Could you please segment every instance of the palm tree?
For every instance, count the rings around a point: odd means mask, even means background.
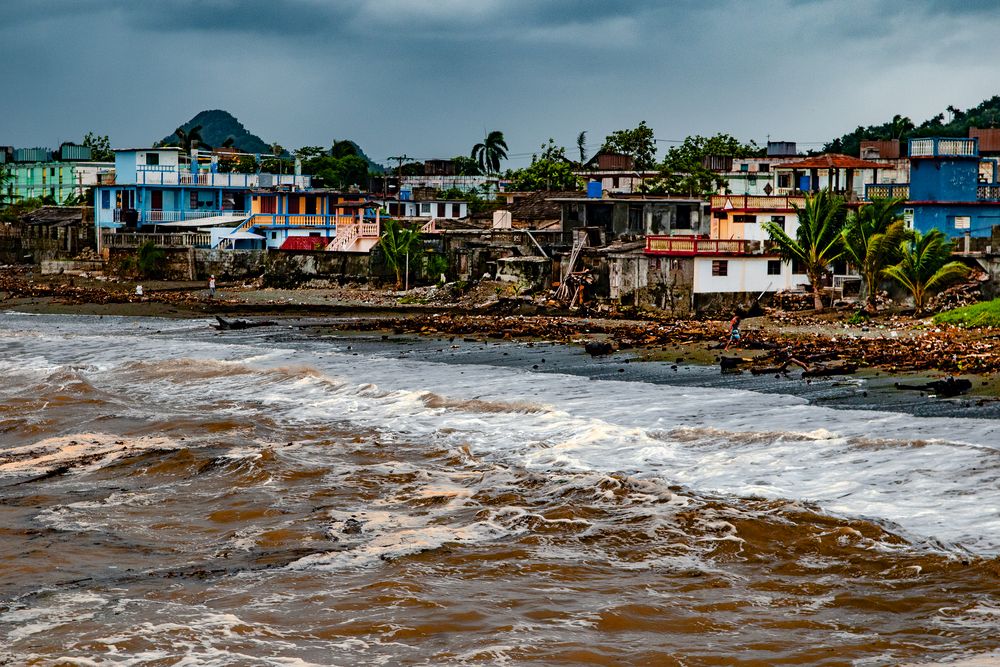
[[[379,244],[385,256],[388,266],[396,271],[396,290],[402,289],[403,284],[403,271],[409,262],[409,257],[416,257],[420,251],[420,233],[418,229],[403,226],[393,220],[388,220],[384,225],[384,229]]]
[[[580,164],[582,165],[586,160],[586,154],[585,150],[586,146],[586,131],[581,131],[578,136],[576,141],[580,157]]]
[[[508,148],[501,131],[494,130],[488,133],[484,142],[475,144],[469,156],[477,161],[481,171],[486,174],[494,174],[499,172],[500,160],[507,158],[507,152]]]
[[[799,223],[796,239],[791,238],[776,222],[764,222],[763,227],[783,258],[801,263],[811,283],[815,310],[822,310],[822,280],[828,266],[843,255],[840,233],[844,225],[845,211],[845,202],[843,198],[833,194],[828,190],[822,190],[812,197],[807,197],[803,209],[793,204]]]
[[[912,241],[908,240],[900,244],[901,261],[897,264],[886,268],[885,274],[897,281],[913,295],[916,315],[922,314],[930,296],[942,290],[950,284],[967,276],[970,268],[958,261],[950,261],[952,244],[939,229],[933,229],[926,234],[914,233]]]
[[[862,207],[855,213],[848,216],[847,223],[841,233],[841,239],[846,256],[860,271],[865,289],[866,310],[873,312],[877,311],[876,298],[878,283],[883,275],[885,267],[898,261],[900,244],[910,235],[897,211],[903,199],[881,199]]]
[[[202,125],[198,124],[185,131],[182,126],[177,128],[174,133],[177,138],[176,144],[184,149],[184,153],[190,153],[192,149],[200,145],[208,149],[212,148],[205,143],[201,133]]]

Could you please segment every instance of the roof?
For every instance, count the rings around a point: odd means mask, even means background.
[[[778,164],[774,167],[781,169],[882,169],[885,165],[875,162],[861,159],[846,155],[833,153],[827,153],[820,155],[806,158],[799,160]]]
[[[592,198],[583,196],[569,197],[554,197],[549,199],[549,201],[560,202],[571,202],[603,204],[628,203],[649,203],[672,204],[702,204],[703,200],[696,198],[678,198],[655,196],[613,196],[597,197]]]
[[[262,240],[266,238],[262,235],[246,231],[237,231],[224,235],[223,238],[227,238],[235,240]]]
[[[329,243],[330,239],[324,239],[323,237],[307,236],[290,236],[283,242],[279,248],[281,250],[308,250],[310,251],[324,248]]]
[[[174,151],[183,152],[183,149],[179,147],[172,147],[164,146],[162,147],[152,147],[130,148],[126,148],[114,149],[114,152],[125,152],[148,151]]]
[[[79,207],[44,206],[29,213],[24,215],[21,219],[23,223],[31,225],[53,225],[62,227],[77,224],[81,224],[83,219],[83,209]]]
[[[221,225],[233,224],[244,221],[251,215],[248,213],[242,215],[214,216],[196,219],[171,222],[162,222],[144,223],[147,225],[152,225],[160,227],[207,227]]]

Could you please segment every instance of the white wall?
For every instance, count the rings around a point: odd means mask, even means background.
[[[775,292],[785,289],[793,289],[797,286],[807,284],[808,280],[806,275],[792,274],[790,262],[782,261],[780,275],[768,275],[767,271],[768,261],[777,258],[762,256],[748,257],[695,257],[694,262],[694,282],[693,289],[694,293]],[[713,261],[728,261],[727,276],[712,276]]]

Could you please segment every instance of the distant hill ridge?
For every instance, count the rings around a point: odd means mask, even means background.
[[[222,110],[204,110],[179,127],[186,132],[201,124],[200,134],[205,143],[212,147],[220,147],[228,138],[233,137],[235,148],[246,153],[271,154],[271,146],[255,134],[250,133],[230,112]],[[172,133],[162,139],[161,144],[176,142],[178,138],[176,133]]]
[[[232,136],[234,148],[246,153],[268,155],[272,153],[271,145],[256,135],[251,133],[231,114],[224,110],[204,110],[179,127],[187,133],[194,127],[201,125],[200,133],[203,141],[213,148],[220,147]],[[384,171],[384,167],[370,159],[356,142],[348,140],[355,146],[359,154],[368,164],[370,171],[380,173]],[[161,139],[161,144],[177,143],[178,138],[175,132]],[[290,157],[289,150],[285,149],[284,157]]]

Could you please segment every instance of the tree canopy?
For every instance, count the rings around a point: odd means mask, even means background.
[[[82,142],[82,145],[91,149],[92,160],[102,162],[109,162],[114,161],[114,152],[111,148],[110,141],[108,135],[97,135],[92,132],[87,132]]]
[[[476,160],[481,172],[489,175],[499,173],[500,161],[507,158],[508,147],[502,131],[494,130],[487,134],[483,142],[475,144],[470,154],[471,159]]]
[[[970,127],[987,128],[1000,127],[1000,96],[993,96],[974,107],[963,111],[949,104],[945,110],[924,121],[918,125],[905,115],[897,114],[889,121],[879,124],[861,126],[823,145],[822,152],[842,153],[856,156],[860,155],[860,142],[870,140],[880,140],[899,139],[904,143],[913,138],[933,136],[950,137],[966,137]]]
[[[555,145],[554,141],[551,137],[546,144],[541,145],[539,154],[532,154],[532,163],[528,167],[507,172],[505,177],[511,181],[512,188],[516,191],[569,190],[577,189],[579,185],[576,177],[573,173],[573,165],[565,154],[566,149]]]
[[[667,194],[694,197],[704,197],[714,193],[727,184],[728,180],[717,173],[710,170],[704,165],[705,158],[713,156],[738,158],[758,155],[762,149],[754,142],[744,143],[729,134],[719,133],[710,137],[696,135],[687,137],[681,144],[668,150],[660,167],[662,182],[659,187]]]
[[[611,152],[632,156],[636,170],[646,170],[654,168],[656,148],[653,130],[642,120],[636,128],[615,131],[606,137],[601,149],[602,152]]]

